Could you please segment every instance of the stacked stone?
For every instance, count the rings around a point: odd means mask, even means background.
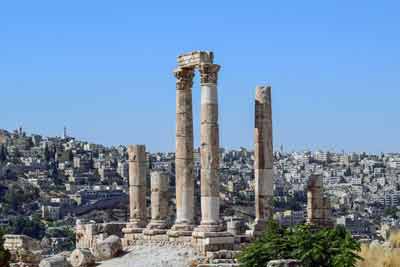
[[[308,182],[307,195],[307,223],[313,225],[321,227],[329,227],[333,226],[331,219],[330,204],[328,198],[323,196],[323,184],[321,175],[311,175]]]
[[[146,179],[147,171],[146,150],[144,145],[128,145],[129,167],[129,193],[130,215],[130,219],[128,225],[122,230],[125,234],[124,241],[124,245],[129,245],[130,241],[136,239],[136,233],[142,233],[146,224]]]
[[[255,196],[256,216],[253,234],[257,236],[263,232],[267,220],[272,217],[273,182],[273,153],[272,130],[272,116],[271,93],[271,86],[256,86],[255,103],[255,124],[254,137],[255,147],[254,154]]]
[[[193,162],[193,124],[192,101],[192,89],[194,73],[194,68],[185,68],[179,67],[174,72],[176,79],[176,147],[175,163],[176,175],[176,220],[174,225],[169,233],[170,236],[190,236],[194,227],[194,185]]]
[[[201,162],[201,208],[202,214],[201,223],[198,230],[206,232],[216,232],[221,231],[220,217],[219,210],[220,205],[219,200],[219,136],[218,113],[218,103],[217,84],[218,72],[221,66],[214,64],[201,64],[199,67],[201,78],[201,146],[200,150]]]
[[[199,67],[201,82],[201,145],[200,149],[201,165],[201,223],[195,230],[192,235],[192,244],[200,253],[204,254],[209,251],[217,251],[225,249],[232,250],[234,246],[234,238],[232,233],[226,232],[220,220],[219,181],[219,136],[218,113],[218,101],[217,86],[218,72],[221,66],[211,63],[201,63]]]
[[[144,235],[160,235],[166,233],[166,229],[168,225],[168,217],[169,185],[169,181],[167,173],[158,171],[153,171],[151,174],[151,220],[144,231]]]

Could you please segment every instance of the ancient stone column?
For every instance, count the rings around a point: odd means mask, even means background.
[[[332,227],[333,223],[331,219],[330,203],[328,198],[323,195],[323,184],[321,175],[311,175],[308,182],[307,189],[307,223],[313,225],[323,227]]]
[[[130,214],[130,218],[129,222],[127,226],[124,230],[124,232],[129,232],[129,230],[134,230],[135,233],[139,229],[143,229],[146,225],[146,183],[147,167],[145,145],[128,145],[129,167],[129,194]]]
[[[217,84],[218,72],[221,66],[214,64],[201,64],[199,67],[201,78],[201,146],[200,154],[201,158],[201,209],[202,215],[199,230],[207,232],[221,231],[219,207],[220,209],[219,196],[219,137],[218,114],[218,103]]]
[[[264,230],[267,220],[272,217],[273,182],[273,154],[272,131],[272,119],[271,96],[271,86],[257,86],[255,96],[255,119],[254,140],[255,144],[254,155],[255,194],[255,199],[256,217],[254,227],[254,234],[256,235],[260,233]]]
[[[169,234],[178,236],[183,235],[190,235],[194,227],[194,185],[193,162],[193,125],[192,102],[192,89],[194,73],[194,68],[177,68],[174,72],[176,79],[176,147],[175,163],[176,177],[176,221]]]
[[[153,171],[151,174],[151,220],[143,234],[153,235],[158,234],[164,234],[166,233],[168,214],[168,206],[169,196],[168,198],[169,184],[168,177],[167,173],[159,171]]]

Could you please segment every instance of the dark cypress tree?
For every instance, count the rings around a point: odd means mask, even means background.
[[[49,162],[51,157],[50,158],[50,153],[49,148],[46,142],[43,153],[43,157],[46,162]]]
[[[4,145],[2,145],[4,144],[0,145],[0,162],[5,162],[7,159],[6,150]]]

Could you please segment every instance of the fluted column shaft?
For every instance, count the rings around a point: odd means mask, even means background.
[[[193,123],[192,100],[192,89],[194,72],[194,68],[177,68],[174,72],[176,79],[176,149],[175,161],[176,177],[176,221],[173,230],[192,230],[194,221],[194,185],[193,162]]]
[[[201,211],[202,215],[200,228],[203,228],[207,231],[218,231],[220,226],[220,215],[219,210],[220,206],[219,199],[219,177],[218,173],[219,167],[219,137],[218,114],[218,105],[217,82],[218,72],[221,66],[214,64],[203,64],[199,66],[201,78],[201,151]]]
[[[256,217],[256,224],[267,220],[272,217],[273,182],[273,153],[272,130],[272,119],[271,96],[271,86],[256,86],[255,107],[255,125],[254,136],[255,142],[254,161],[255,183],[255,195]]]
[[[128,149],[129,163],[129,188],[130,210],[130,228],[141,228],[145,227],[146,223],[146,181],[147,169],[146,154],[146,150],[144,145],[129,145]]]

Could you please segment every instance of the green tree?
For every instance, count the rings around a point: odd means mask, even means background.
[[[6,147],[2,144],[1,146],[0,144],[0,162],[4,162],[7,161],[7,151]]]
[[[51,156],[48,145],[46,142],[43,153],[43,159],[47,162],[49,162],[51,158]]]
[[[244,267],[264,267],[269,261],[274,259],[289,258],[289,254],[290,248],[288,248],[288,243],[284,235],[284,230],[277,222],[270,220],[267,225],[266,230],[262,236],[247,247],[244,250],[239,257],[239,261],[243,264]]]
[[[395,219],[399,218],[398,217],[397,215],[398,209],[395,207],[387,207],[389,208],[385,208],[384,211],[384,216],[389,216]]]
[[[16,212],[20,211],[22,205],[27,202],[31,202],[33,199],[37,199],[39,196],[39,190],[31,185],[25,185],[22,187],[18,185],[14,184],[8,188],[8,189],[4,196],[4,201],[6,206],[10,209]]]
[[[327,228],[317,228],[306,225],[299,225],[293,228],[284,229],[275,222],[269,222],[266,231],[263,236],[251,244],[243,250],[239,257],[239,261],[246,267],[253,267],[265,266],[270,260],[279,259],[292,258],[300,260],[304,267],[312,267],[316,266],[327,267],[354,267],[360,258],[357,254],[360,250],[360,245],[357,241],[353,239],[350,233],[346,231],[344,227],[337,227],[333,229]]]
[[[10,226],[9,232],[13,234],[21,234],[29,236],[36,239],[41,239],[44,237],[46,229],[45,225],[43,224],[38,216],[32,216],[32,218],[28,218],[20,216],[14,220],[11,221]]]

